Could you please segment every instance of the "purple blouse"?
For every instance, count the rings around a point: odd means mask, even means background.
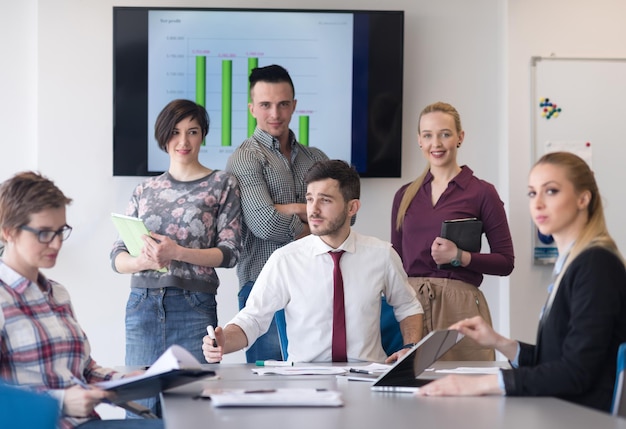
[[[514,265],[514,254],[511,236],[503,204],[494,186],[486,181],[476,178],[469,167],[463,165],[461,173],[450,181],[447,188],[433,207],[431,200],[431,190],[432,174],[428,172],[422,185],[407,210],[402,228],[398,231],[396,227],[396,219],[400,203],[408,184],[401,187],[395,195],[392,208],[391,242],[403,261],[403,265],[409,277],[426,277],[449,278],[480,286],[484,274],[506,276],[512,272]],[[468,266],[449,269],[438,269],[431,255],[431,247],[434,239],[440,235],[442,221],[447,220],[474,217],[483,222],[483,230],[487,238],[491,253],[471,253],[471,261]]]

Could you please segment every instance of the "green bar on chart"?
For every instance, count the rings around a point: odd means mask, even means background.
[[[256,127],[256,119],[252,115],[248,108],[247,123],[247,137],[251,137]],[[258,67],[258,57],[248,57],[248,78],[252,70],[253,69]],[[251,103],[250,91],[249,82],[249,78],[248,80],[248,103]]]
[[[299,117],[299,125],[298,142],[305,146],[309,146],[309,115],[303,115]]]
[[[196,56],[196,74],[195,97],[195,102],[200,105],[206,108],[206,56]],[[202,143],[203,147],[206,143],[206,140],[204,138]]]
[[[221,146],[232,146],[232,60],[222,60],[222,67],[222,118]]]
[[[206,107],[206,56],[196,56],[196,69],[195,102],[201,106]]]

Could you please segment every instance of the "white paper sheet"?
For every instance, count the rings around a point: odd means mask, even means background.
[[[441,369],[434,371],[438,373],[463,374],[497,374],[501,368],[497,367],[459,367],[451,369]]]
[[[346,373],[349,369],[345,367],[322,366],[320,367],[312,366],[295,366],[291,367],[260,367],[251,369],[253,372],[259,375],[333,375]]]
[[[331,390],[303,388],[284,388],[280,389],[268,389],[252,390],[204,389],[202,396],[211,398],[211,404],[215,407],[283,407],[287,406],[292,407],[338,407],[343,405],[340,392]]]

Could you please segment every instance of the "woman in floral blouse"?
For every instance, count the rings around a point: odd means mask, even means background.
[[[208,168],[200,163],[199,154],[209,127],[208,114],[203,107],[189,100],[173,100],[158,115],[155,125],[155,137],[160,148],[169,154],[169,170],[136,186],[125,214],[142,219],[152,234],[143,237],[144,245],[138,257],[131,256],[121,240],[116,241],[110,255],[114,271],[131,275],[131,289],[126,311],[126,365],[151,365],[170,345],[177,344],[189,350],[201,362],[203,358],[201,344],[207,325],[217,326],[216,295],[219,282],[215,267],[233,268],[238,261],[241,247],[240,225],[241,221],[239,188],[235,177],[229,173]],[[159,414],[157,401],[155,397],[144,404]]]

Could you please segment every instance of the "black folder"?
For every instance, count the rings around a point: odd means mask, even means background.
[[[115,392],[116,396],[112,402],[119,404],[134,400],[156,396],[163,391],[199,380],[203,378],[216,375],[213,370],[203,369],[198,361],[185,349],[178,345],[172,345],[159,357],[144,374],[96,383],[97,386],[105,390]]]
[[[167,372],[153,375],[147,377],[143,376],[134,377],[118,380],[121,383],[103,382],[97,384],[105,390],[115,392],[116,396],[112,402],[118,404],[139,399],[157,396],[163,391],[199,380],[203,378],[217,375],[213,370],[197,369],[174,369]]]
[[[455,243],[459,249],[471,252],[479,252],[482,244],[481,238],[482,234],[482,222],[476,218],[463,218],[465,219],[446,220],[442,222],[441,231],[440,236],[449,240]],[[437,267],[443,269],[453,269],[454,267],[449,264],[442,264]]]

